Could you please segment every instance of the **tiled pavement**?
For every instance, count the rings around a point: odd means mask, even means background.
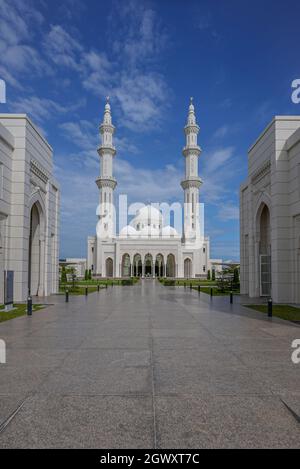
[[[61,297],[54,297],[54,305],[29,317],[23,317],[0,324],[0,338],[5,340],[7,345],[7,365],[0,365],[0,448],[51,448],[55,447],[116,448],[195,448],[230,447],[300,447],[300,425],[296,418],[300,413],[300,366],[291,362],[291,341],[300,337],[300,327],[277,319],[270,320],[237,304],[230,306],[227,298],[215,298],[211,301],[209,296],[181,288],[163,287],[153,280],[145,280],[133,287],[113,287],[85,297],[71,297],[67,305]]]

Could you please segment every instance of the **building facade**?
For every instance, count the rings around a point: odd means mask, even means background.
[[[60,270],[64,267],[67,269],[71,270],[75,274],[76,278],[81,279],[85,277],[85,273],[87,268],[87,260],[84,258],[67,258],[65,259],[60,259],[59,262]]]
[[[18,302],[25,301],[28,294],[42,296],[58,292],[58,286],[59,226],[60,191],[57,183],[53,177],[53,154],[52,149],[47,142],[26,115],[0,114],[0,298],[0,303],[4,301],[4,271],[14,271],[14,300]]]
[[[94,275],[105,277],[127,277],[132,276],[151,277],[160,276],[189,278],[198,277],[206,278],[208,270],[213,268],[213,262],[210,258],[210,245],[209,238],[204,236],[204,218],[201,214],[199,199],[199,189],[202,183],[198,173],[198,160],[201,150],[197,142],[199,130],[196,119],[194,106],[191,99],[189,108],[187,122],[184,130],[186,138],[186,144],[183,150],[183,155],[185,159],[185,176],[181,183],[184,193],[183,224],[180,232],[166,222],[166,218],[158,204],[146,205],[137,210],[135,216],[128,225],[124,226],[116,236],[116,214],[114,196],[114,192],[117,182],[113,174],[113,163],[117,152],[112,142],[115,129],[112,123],[111,108],[108,100],[105,106],[103,122],[100,126],[101,145],[98,150],[100,161],[100,175],[96,181],[99,191],[99,201],[97,234],[88,238],[87,255],[88,269],[92,270]]]
[[[276,116],[252,146],[248,154],[248,179],[240,188],[240,242],[241,270],[241,293],[246,294],[251,297],[268,296],[272,297],[275,302],[294,303],[300,303],[300,116]]]

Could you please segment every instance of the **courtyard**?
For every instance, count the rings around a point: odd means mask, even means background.
[[[64,303],[64,296],[50,297],[52,304],[30,317],[23,316],[0,324],[0,338],[6,341],[8,363],[0,365],[0,448],[255,448],[300,447],[300,366],[291,361],[291,342],[300,336],[300,326],[276,318],[270,319],[260,313],[241,306],[237,297],[231,306],[228,297],[213,297],[180,287],[164,287],[156,280],[146,279],[133,286],[111,287],[89,295],[72,297],[69,303]]]

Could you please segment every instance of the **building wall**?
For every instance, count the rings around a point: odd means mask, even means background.
[[[48,295],[58,291],[58,262],[59,240],[59,188],[53,177],[53,170],[52,149],[26,115],[0,114],[1,151],[0,156],[4,175],[3,184],[6,186],[1,201],[1,217],[6,217],[2,221],[2,228],[5,245],[4,252],[4,263],[5,269],[14,271],[14,285],[15,301],[24,301],[28,294],[29,245],[31,208],[35,203],[38,208],[40,227],[38,236],[39,256],[36,260],[40,270],[38,279],[34,280],[35,270],[32,274],[33,282],[38,287],[31,294]],[[3,284],[2,277],[0,283],[3,292]]]
[[[259,263],[260,241],[259,222],[260,210],[266,204],[270,213],[270,243],[272,287],[272,298],[278,302],[294,302],[299,301],[297,291],[300,287],[298,279],[297,249],[298,223],[300,212],[299,176],[300,160],[299,144],[300,138],[300,117],[296,116],[276,117],[250,149],[248,155],[248,179],[240,188],[240,245],[241,267],[241,293],[248,294],[252,297],[260,296],[260,274]]]
[[[88,252],[87,263],[89,269],[94,268],[92,273],[105,277],[106,275],[106,262],[109,257],[113,260],[113,274],[116,278],[121,276],[121,270],[122,258],[124,254],[129,254],[131,263],[135,255],[140,254],[143,262],[146,255],[150,254],[155,261],[157,254],[162,254],[165,263],[169,254],[173,254],[175,258],[176,268],[176,276],[180,278],[184,278],[184,261],[189,258],[191,262],[191,277],[199,277],[206,278],[207,274],[207,270],[211,268],[211,262],[209,258],[210,251],[209,248],[209,238],[205,238],[204,242],[196,249],[192,246],[187,246],[181,243],[181,239],[171,239],[166,240],[156,239],[139,240],[135,239],[117,238],[114,240],[104,242],[100,239],[95,237],[89,237],[87,248]],[[222,263],[222,260],[217,261]]]

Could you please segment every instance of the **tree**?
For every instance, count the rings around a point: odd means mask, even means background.
[[[88,280],[91,280],[92,278],[92,274],[91,269],[89,269],[88,274]]]
[[[88,271],[86,268],[85,273],[85,279],[87,282],[88,278]]]
[[[235,268],[233,274],[233,283],[235,284],[239,284],[239,272],[238,268]]]
[[[62,268],[61,279],[62,283],[67,283],[67,279],[66,270],[65,266],[62,266]]]
[[[215,273],[215,269],[212,269],[212,281],[215,281],[216,277]]]
[[[210,280],[211,278],[211,274],[210,270],[208,270],[207,275],[207,280]]]

